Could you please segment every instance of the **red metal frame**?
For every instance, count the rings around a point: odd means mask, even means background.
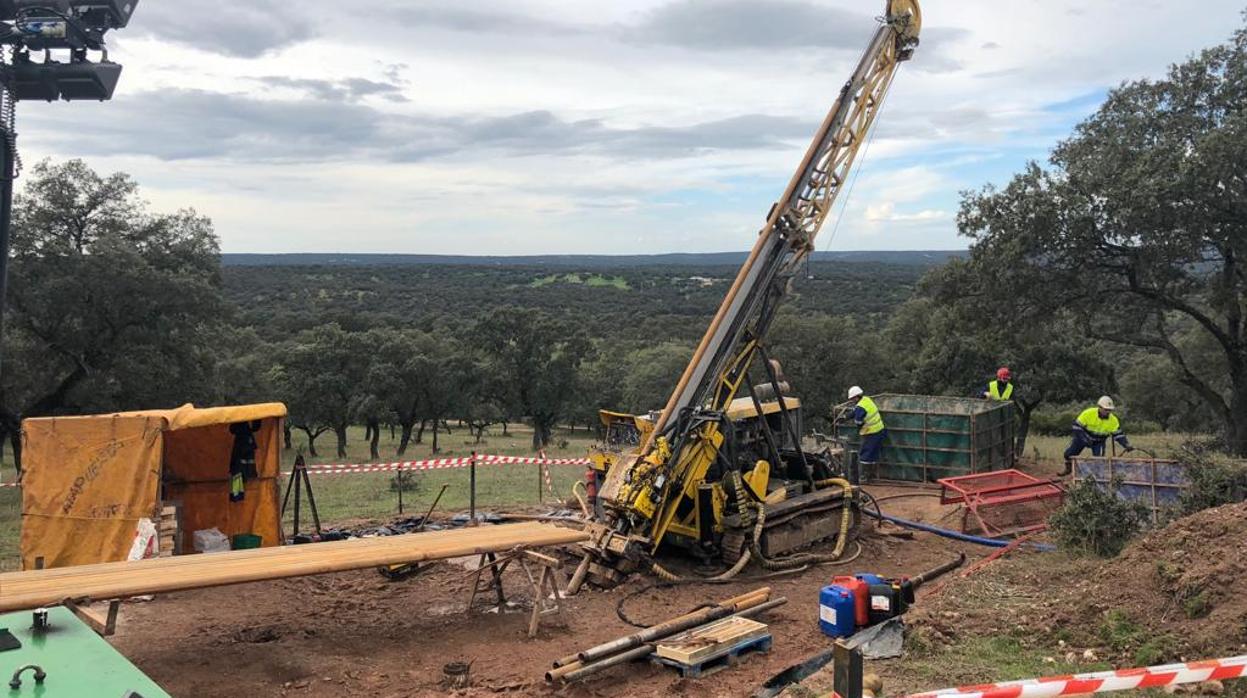
[[[962,530],[969,532],[970,515],[978,522],[978,531],[991,536],[1003,536],[1040,531],[1047,527],[1047,514],[1063,502],[1063,490],[1051,481],[1040,479],[1015,469],[1003,470],[939,479],[941,487],[941,504],[963,504]],[[1003,528],[989,524],[984,515],[1001,514],[1012,513],[1018,524]],[[1034,502],[1042,503],[1030,516],[1020,505]]]

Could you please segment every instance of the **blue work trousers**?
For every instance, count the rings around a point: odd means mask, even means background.
[[[1099,457],[1103,456],[1107,439],[1097,439],[1093,437],[1085,431],[1076,428],[1072,432],[1072,440],[1070,445],[1063,454],[1066,461],[1081,454],[1086,448],[1090,447],[1093,456]]]

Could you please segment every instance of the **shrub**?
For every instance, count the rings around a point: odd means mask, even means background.
[[[1189,462],[1188,472],[1190,479],[1190,486],[1182,495],[1179,506],[1183,515],[1191,514],[1205,509],[1247,500],[1247,465],[1216,459],[1206,456],[1201,456]]]
[[[1125,546],[1150,520],[1150,512],[1142,503],[1121,501],[1113,492],[1118,482],[1112,483],[1107,491],[1099,488],[1093,481],[1082,481],[1067,491],[1064,504],[1050,519],[1050,526],[1059,545],[1070,550],[1105,557],[1115,557]]]
[[[400,490],[405,493],[418,493],[422,490],[421,478],[415,476],[411,473],[402,472],[400,471],[390,478],[389,488],[391,492],[397,492]]]

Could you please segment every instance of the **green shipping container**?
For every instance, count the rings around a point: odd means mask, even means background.
[[[881,460],[872,471],[861,473],[865,479],[922,482],[933,482],[942,478],[1010,468],[1014,465],[1013,447],[1016,425],[1014,404],[969,398],[885,394],[872,397],[880,409],[888,432],[882,451]],[[856,426],[850,421],[837,425],[836,435],[850,451],[857,451],[861,440]]]

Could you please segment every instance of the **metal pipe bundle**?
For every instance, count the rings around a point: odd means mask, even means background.
[[[765,587],[681,616],[629,635],[562,658],[554,662],[554,668],[544,676],[548,682],[562,681],[567,682],[575,681],[609,668],[644,657],[653,652],[657,643],[678,634],[730,617],[751,617],[785,604],[787,598],[770,599],[771,588]]]

